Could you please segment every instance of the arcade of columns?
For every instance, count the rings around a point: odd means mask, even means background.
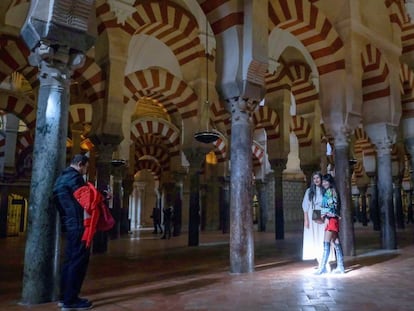
[[[285,184],[292,178],[302,182],[296,190],[302,194],[313,170],[334,171],[342,207],[341,238],[346,256],[355,254],[353,225],[355,218],[366,224],[369,219],[380,233],[383,249],[397,248],[396,226],[403,227],[402,190],[411,198],[411,169],[414,159],[414,122],[413,25],[410,17],[414,12],[414,1],[397,0],[309,0],[217,1],[213,0],[139,1],[129,0],[85,1],[85,6],[75,13],[84,24],[80,26],[67,19],[66,35],[54,37],[53,44],[34,35],[40,29],[25,22],[39,16],[36,5],[50,1],[5,0],[1,2],[0,44],[0,173],[2,177],[0,213],[0,235],[7,236],[7,216],[11,208],[9,198],[29,199],[26,259],[33,255],[34,240],[43,257],[27,269],[23,289],[23,300],[34,303],[50,300],[49,275],[40,281],[45,288],[32,283],[57,250],[50,247],[50,236],[54,236],[56,215],[47,208],[53,181],[72,154],[89,151],[91,162],[90,179],[102,190],[110,186],[114,194],[111,206],[118,225],[108,234],[111,239],[151,223],[149,217],[154,206],[173,205],[176,217],[174,234],[187,233],[189,246],[198,246],[200,229],[230,232],[230,271],[237,273],[251,272],[254,266],[253,218],[258,217],[258,230],[275,231],[275,239],[283,239],[288,215],[302,213],[298,204],[296,213],[289,210]],[[202,131],[213,132],[219,139],[206,143],[195,140],[194,135]],[[101,234],[94,241],[94,252],[105,252],[109,237]],[[258,212],[251,209],[254,192],[259,203]],[[361,197],[361,206],[355,207],[351,196]],[[48,238],[38,227],[47,228]]]

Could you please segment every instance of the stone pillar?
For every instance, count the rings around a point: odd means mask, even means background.
[[[368,225],[367,210],[367,203],[366,205],[367,198],[366,193],[367,195],[367,185],[360,185],[362,186],[358,186],[358,188],[360,195],[361,201],[360,220],[361,221],[363,226],[367,226]]]
[[[200,174],[201,166],[205,158],[207,151],[200,148],[194,149],[185,150],[186,157],[190,165],[189,167],[190,187],[189,214],[188,237],[188,246],[199,246],[200,215]]]
[[[123,206],[123,189],[122,182],[125,172],[125,168],[124,163],[120,162],[112,162],[112,174],[113,178],[112,193],[112,208],[111,212],[116,222],[114,227],[109,232],[111,239],[118,239],[121,234],[121,226]]]
[[[346,137],[335,137],[335,180],[340,199],[340,213],[341,217],[340,224],[340,240],[343,248],[344,256],[355,256],[355,247],[354,226],[351,199],[351,185],[349,155],[349,146]]]
[[[227,176],[220,178],[221,183],[220,196],[219,200],[220,210],[220,228],[222,231],[222,233],[227,233],[229,232],[230,222],[230,178]]]
[[[404,215],[403,208],[401,192],[402,190],[401,184],[402,180],[402,176],[400,175],[396,175],[398,176],[393,177],[393,194],[395,207],[396,223],[398,228],[400,229],[404,229],[405,227]]]
[[[25,253],[23,278],[22,299],[22,304],[34,304],[48,302],[57,298],[59,245],[56,209],[50,205],[53,186],[57,176],[66,164],[66,145],[70,89],[70,78],[74,69],[82,66],[85,59],[84,53],[94,44],[95,37],[88,32],[94,30],[94,4],[90,2],[79,1],[78,10],[69,13],[61,1],[55,1],[57,4],[47,10],[43,8],[48,5],[47,1],[33,0],[27,17],[20,34],[30,50],[29,63],[33,66],[38,66],[40,83],[37,108],[35,141],[33,155],[32,180],[30,191],[27,237]],[[60,20],[58,24],[55,19],[60,16],[70,16],[74,18]],[[52,38],[53,44],[48,44]]]
[[[386,249],[394,249],[397,247],[396,242],[396,235],[395,220],[393,204],[393,195],[391,161],[391,150],[392,144],[389,142],[382,144],[376,144],[378,164],[378,187],[379,199],[380,213],[381,227],[382,247]]]
[[[96,188],[102,193],[107,190],[112,190],[111,185],[111,170],[112,154],[116,147],[112,145],[106,145],[102,144],[100,145],[95,145],[97,153],[96,164]],[[104,253],[107,251],[108,237],[108,232],[97,231],[95,235],[92,246],[92,253]],[[107,202],[109,206],[113,202]]]
[[[133,177],[130,173],[124,178],[123,183],[123,191],[122,206],[123,206],[121,214],[120,233],[122,235],[127,234],[129,233],[131,228],[129,219],[130,199],[133,189]]]
[[[253,224],[251,203],[252,197],[252,154],[251,150],[252,142],[252,134],[251,111],[248,104],[244,99],[234,98],[229,100],[231,107],[232,116],[231,129],[231,153],[230,200],[230,273],[241,273],[252,272],[254,269],[254,247]]]
[[[380,124],[365,125],[365,129],[372,143],[376,146],[377,160],[377,176],[378,198],[380,210],[381,234],[382,247],[385,249],[394,249],[397,247],[396,232],[395,219],[393,203],[392,169],[391,158],[391,149],[396,140],[396,127],[389,124]]]
[[[264,181],[260,180],[256,180],[256,186],[257,194],[259,205],[259,210],[258,231],[261,232],[266,232],[266,225],[268,216],[267,214],[266,193],[266,184]]]
[[[174,175],[174,179],[175,181],[173,197],[174,198],[173,207],[174,209],[173,236],[178,236],[181,234],[182,228],[182,213],[183,191],[183,181],[185,177],[185,173],[183,172],[176,172]]]
[[[275,185],[274,191],[275,197],[274,195],[275,203],[275,239],[277,240],[284,239],[284,221],[283,198],[283,171],[286,167],[287,159],[274,159],[270,161],[271,168],[274,172],[274,187]]]
[[[129,208],[129,214],[131,226],[131,231],[139,230],[141,222],[140,216],[141,214],[141,199],[142,193],[145,187],[145,184],[137,181],[133,181],[133,187],[132,196],[130,202],[131,202]]]
[[[275,232],[275,228],[276,224],[275,219],[276,219],[275,208],[275,177],[273,172],[266,174],[265,180],[266,186],[266,199],[267,213],[267,217],[266,228],[267,232]]]
[[[30,62],[39,67],[39,76],[40,84],[37,109],[35,139],[29,203],[27,235],[24,264],[22,302],[26,304],[37,304],[51,301],[57,298],[58,286],[57,282],[59,266],[59,229],[56,209],[51,205],[53,185],[57,177],[66,164],[66,143],[68,128],[68,112],[70,89],[70,77],[74,68],[82,63],[84,56],[79,54],[74,57],[68,47],[48,46],[43,43],[32,52]]]

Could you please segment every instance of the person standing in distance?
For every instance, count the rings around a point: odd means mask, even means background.
[[[302,207],[304,214],[303,244],[302,260],[312,260],[316,259],[319,265],[322,259],[323,245],[325,230],[325,223],[318,223],[312,220],[312,213],[313,209],[321,210],[322,201],[322,174],[319,172],[313,172],[311,179],[310,186],[306,191],[303,198]],[[330,254],[329,261],[333,261],[335,259],[333,251]]]
[[[72,159],[69,166],[63,170],[55,182],[53,193],[55,204],[60,216],[61,228],[65,243],[64,260],[61,269],[60,292],[60,298],[59,305],[62,311],[87,310],[92,308],[92,304],[89,300],[78,297],[85,277],[89,261],[90,249],[86,247],[86,243],[81,240],[84,230],[84,209],[78,202],[74,196],[74,192],[79,188],[85,185],[86,182],[84,178],[88,170],[89,162],[89,158],[81,154],[77,154]]]

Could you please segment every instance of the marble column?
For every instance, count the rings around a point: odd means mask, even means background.
[[[370,190],[370,201],[369,205],[370,215],[370,221],[371,219],[373,225],[373,229],[376,231],[380,231],[381,227],[380,222],[380,213],[378,203],[378,192],[376,178],[376,174],[371,174],[371,172],[368,176],[370,177],[369,192]]]
[[[204,160],[208,150],[196,149],[192,149],[190,150],[185,150],[186,157],[190,165],[189,167],[190,189],[189,212],[188,239],[188,246],[199,246],[200,215],[200,176],[201,166]]]
[[[275,228],[276,224],[275,220],[276,216],[275,211],[275,187],[276,189],[275,182],[275,177],[273,172],[266,174],[265,178],[266,188],[266,198],[267,214],[266,231],[269,232],[275,232]]]
[[[266,193],[266,184],[264,181],[260,180],[256,180],[256,187],[259,206],[259,213],[258,228],[259,232],[266,232],[266,225],[268,216],[267,214]]]
[[[113,177],[112,194],[112,208],[111,212],[116,222],[114,227],[109,232],[111,239],[118,239],[121,234],[121,222],[122,218],[121,218],[123,207],[122,202],[123,204],[123,188],[122,183],[125,172],[125,168],[124,163],[118,162],[112,164],[112,168],[111,172]]]
[[[59,228],[56,210],[51,204],[52,192],[55,180],[66,164],[66,141],[68,129],[68,112],[70,89],[70,79],[74,64],[67,47],[54,47],[41,44],[32,54],[31,64],[39,67],[39,76],[40,84],[37,109],[35,137],[28,216],[27,238],[26,242],[23,279],[22,300],[24,304],[34,304],[48,302],[57,298],[58,287],[57,283],[59,262]]]
[[[284,221],[283,198],[283,172],[286,167],[287,159],[274,159],[270,161],[271,168],[274,172],[274,187],[275,185],[274,191],[275,197],[274,195],[275,203],[275,239],[278,240],[284,239]]]
[[[391,160],[391,149],[392,145],[391,142],[385,143],[376,143],[378,170],[378,195],[380,210],[381,232],[382,247],[385,249],[393,249],[397,248],[395,219],[393,203],[393,194]]]
[[[183,191],[183,186],[184,182],[183,181],[185,177],[185,173],[183,172],[176,172],[174,175],[174,179],[175,183],[174,186],[173,201],[174,199],[173,205],[174,211],[173,236],[178,236],[181,234],[182,228],[182,213]]]
[[[367,202],[366,204],[367,198],[367,185],[361,185],[363,186],[358,186],[359,194],[360,192],[361,203],[360,216],[360,220],[363,226],[367,226],[368,225],[367,210]]]
[[[123,206],[121,214],[120,233],[122,235],[130,233],[131,227],[129,219],[130,198],[132,194],[133,188],[133,178],[134,178],[132,174],[127,174],[123,181],[123,195],[122,202],[123,200],[122,207]]]
[[[349,146],[346,137],[335,137],[335,181],[337,189],[339,193],[340,201],[340,212],[341,216],[340,225],[340,238],[343,250],[345,256],[355,256],[355,247],[354,226],[352,209],[351,198],[351,179],[349,157]]]
[[[226,176],[219,179],[221,184],[220,193],[219,206],[220,204],[220,228],[223,234],[224,233],[229,233],[230,223],[230,180],[229,176]]]
[[[393,193],[395,209],[396,221],[397,228],[401,229],[405,229],[405,224],[403,208],[401,190],[402,192],[402,187],[401,183],[402,181],[402,177],[403,176],[400,175],[393,177]]]
[[[230,273],[241,273],[252,272],[254,269],[254,243],[252,210],[251,206],[252,194],[252,154],[251,150],[252,142],[252,132],[251,109],[249,109],[249,103],[240,98],[233,98],[228,100],[231,106],[232,115],[231,130],[231,139],[230,200]]]
[[[106,145],[103,144],[99,145],[95,145],[97,153],[96,164],[96,188],[102,193],[108,189],[112,192],[111,181],[111,170],[112,154],[115,149],[115,145]],[[104,253],[107,251],[108,243],[108,232],[98,231],[95,235],[92,246],[92,253]],[[106,202],[111,208],[112,202]]]

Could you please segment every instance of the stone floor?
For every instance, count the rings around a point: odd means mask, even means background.
[[[397,250],[389,251],[381,250],[379,246],[379,232],[374,232],[371,228],[356,225],[356,243],[357,256],[346,258],[347,273],[343,275],[313,276],[315,262],[304,262],[300,260],[301,232],[287,232],[284,240],[275,241],[273,233],[255,233],[255,273],[233,275],[229,273],[228,250],[229,235],[217,232],[201,233],[199,247],[188,247],[186,234],[163,241],[149,230],[143,230],[117,240],[110,241],[108,254],[92,255],[82,294],[94,302],[94,310],[106,311],[159,310],[195,310],[199,311],[256,310],[317,310],[348,311],[414,310],[414,229],[412,225],[398,232],[399,246]],[[56,302],[32,306],[19,305],[23,264],[24,237],[10,237],[0,240],[0,310],[57,310]]]

